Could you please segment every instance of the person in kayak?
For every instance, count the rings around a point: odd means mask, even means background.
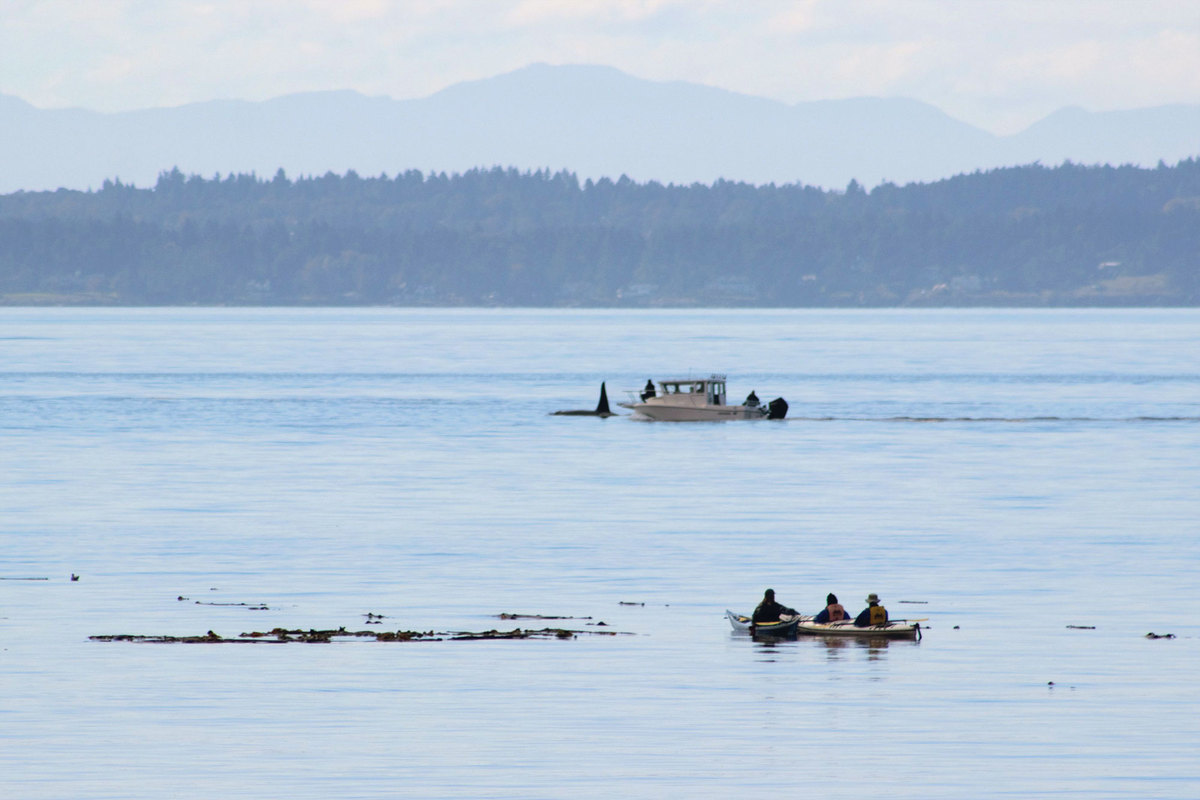
[[[826,623],[847,620],[851,620],[850,616],[843,606],[838,601],[837,596],[831,593],[827,595],[827,606],[814,617],[813,623]]]
[[[777,622],[783,614],[795,615],[797,612],[776,602],[774,589],[766,589],[762,602],[756,607],[752,617],[752,623],[762,623]]]
[[[879,596],[875,593],[870,593],[865,601],[869,604],[857,617],[854,622],[856,627],[867,627],[877,625],[882,625],[888,623],[888,616],[885,607],[879,604]]]

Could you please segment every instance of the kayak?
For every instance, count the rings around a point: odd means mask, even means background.
[[[776,622],[754,624],[750,616],[742,615],[726,610],[726,616],[735,632],[748,633],[758,636],[794,637],[797,632],[797,627],[804,621],[810,621],[813,617],[800,615],[784,615]]]
[[[854,625],[853,621],[846,620],[829,623],[814,623],[811,617],[798,621],[798,632],[807,635],[838,636],[852,636],[872,638],[921,639],[920,622],[910,622],[906,620],[896,620],[880,625],[861,627]]]

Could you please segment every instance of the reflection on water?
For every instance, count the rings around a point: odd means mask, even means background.
[[[891,639],[886,637],[874,636],[817,636],[811,638],[825,647],[827,660],[836,661],[843,657],[847,650],[860,651],[865,651],[868,660],[877,660],[883,658],[890,647],[912,647],[919,646],[920,640]]]
[[[755,653],[759,655],[773,655],[782,650],[794,650],[804,647],[823,649],[826,661],[840,661],[850,655],[864,654],[867,660],[874,661],[883,659],[890,648],[911,648],[920,646],[921,640],[895,639],[878,636],[827,636],[817,635],[809,636],[803,635],[783,637],[756,635],[749,637],[743,634],[732,633],[731,638],[748,638],[752,640]],[[773,661],[778,659],[762,657],[761,661]]]

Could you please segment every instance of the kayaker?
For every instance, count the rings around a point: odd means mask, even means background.
[[[752,623],[766,623],[779,621],[782,614],[796,614],[795,610],[784,606],[776,602],[774,589],[767,589],[764,594],[763,600],[755,609],[752,619]]]
[[[855,626],[860,627],[867,627],[877,625],[882,625],[888,623],[888,615],[885,607],[879,604],[879,596],[875,593],[870,593],[865,601],[869,604],[857,617],[854,622]]]
[[[851,619],[850,615],[838,601],[837,596],[831,593],[827,595],[827,606],[814,617],[813,623],[824,623],[842,621]]]

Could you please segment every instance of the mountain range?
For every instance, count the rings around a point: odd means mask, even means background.
[[[12,96],[0,95],[0,192],[98,188],[107,178],[146,187],[174,166],[188,174],[242,173],[308,175],[354,171],[365,176],[415,170],[452,173],[492,166],[572,171],[582,179],[627,176],[638,181],[689,184],[722,180],[844,188],[851,180],[864,184],[928,182],[978,170],[1029,163],[1132,164],[1149,166],[1200,155],[1200,103],[1108,112],[1064,108],[1016,134],[1002,137],[955,119],[926,103],[905,99],[858,98],[789,104],[690,83],[647,81],[608,67],[536,65],[496,77],[454,85],[423,99],[397,100],[345,91],[302,93],[260,102],[217,100],[175,107],[108,113],[78,109],[42,110]]]

